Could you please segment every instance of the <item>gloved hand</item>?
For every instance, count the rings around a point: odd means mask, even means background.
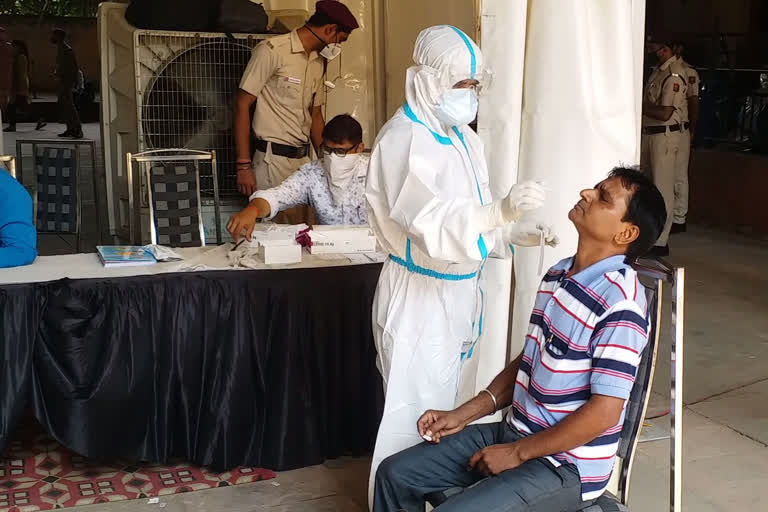
[[[552,231],[551,227],[539,223],[527,222],[522,223],[517,223],[508,225],[503,228],[503,237],[505,242],[519,247],[535,247],[540,244],[541,234],[544,233],[544,244],[555,248],[559,243],[559,237]]]
[[[518,222],[525,212],[537,209],[543,206],[546,198],[546,189],[540,182],[530,181],[526,181],[513,186],[509,194],[501,203],[501,212],[506,223]]]

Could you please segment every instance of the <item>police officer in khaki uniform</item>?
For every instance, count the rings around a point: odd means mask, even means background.
[[[686,232],[689,190],[688,175],[691,146],[695,138],[695,132],[699,114],[699,76],[696,70],[685,61],[682,56],[684,47],[682,42],[674,42],[673,51],[677,59],[675,63],[687,84],[687,107],[683,119],[684,129],[681,136],[681,142],[676,163],[674,195],[673,222],[670,233]]]
[[[318,151],[325,123],[321,108],[325,104],[324,59],[331,60],[341,53],[341,45],[359,24],[344,3],[334,0],[322,0],[316,3],[316,12],[303,27],[286,34],[269,38],[256,47],[242,77],[236,103],[233,129],[237,153],[237,180],[239,192],[250,197],[256,190],[275,187],[310,160],[310,141]],[[283,212],[275,218],[275,222],[296,224],[309,221],[308,208],[300,207]],[[251,153],[251,128],[255,137],[255,151]],[[249,113],[256,102],[252,121]]]
[[[649,49],[655,52],[659,63],[650,76],[646,85],[643,97],[642,136],[641,147],[641,166],[650,173],[656,185],[664,198],[668,214],[664,230],[651,253],[652,256],[665,256],[669,254],[668,239],[672,222],[672,214],[674,199],[675,168],[678,151],[681,143],[681,133],[683,129],[683,111],[687,109],[686,100],[687,89],[685,80],[672,65],[677,61],[672,51],[670,43],[650,41]]]

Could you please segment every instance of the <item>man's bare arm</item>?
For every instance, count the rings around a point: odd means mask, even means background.
[[[647,103],[643,105],[643,114],[654,119],[661,121],[668,121],[674,113],[675,108],[670,106],[658,106]]]
[[[314,106],[312,109],[312,120],[310,134],[310,140],[314,147],[316,154],[318,154],[323,140],[323,132],[325,124],[321,106]]]
[[[486,475],[496,475],[504,471],[516,468],[528,461],[538,458],[568,451],[587,444],[618,423],[624,404],[624,399],[594,394],[584,405],[555,425],[540,432],[523,438],[516,442],[489,446],[476,452],[469,461],[469,466]]]
[[[496,397],[497,403],[497,409],[502,409],[512,404],[516,378],[519,370],[520,363],[522,359],[522,352],[518,357],[508,364],[506,368],[495,377],[487,389]],[[462,417],[468,418],[467,424],[472,422],[494,412],[492,400],[484,393],[482,393],[460,406],[458,410]]]
[[[251,126],[250,109],[258,98],[239,88],[236,98],[233,127],[233,131],[238,165],[237,181],[239,191],[243,194],[249,196],[255,192],[257,185],[250,165],[240,165],[240,162],[250,162],[252,157],[250,146]]]
[[[250,160],[252,156],[250,148],[250,126],[251,124],[250,111],[257,98],[243,90],[239,88],[236,98],[233,129],[237,156],[237,160]]]
[[[555,425],[541,432],[524,438],[519,441],[521,455],[524,461],[568,451],[587,444],[597,438],[607,430],[618,424],[624,405],[624,399],[602,395],[593,395],[584,405]]]
[[[417,428],[420,434],[435,443],[439,443],[442,437],[452,435],[462,430],[468,424],[490,414],[512,403],[515,383],[522,357],[522,352],[516,359],[509,363],[505,369],[496,376],[487,388],[496,398],[496,409],[494,409],[494,400],[486,393],[482,392],[458,408],[451,411],[428,410],[420,418],[417,423]]]

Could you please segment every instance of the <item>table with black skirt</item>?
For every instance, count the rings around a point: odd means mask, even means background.
[[[48,432],[67,447],[84,456],[97,459],[122,458],[160,462],[176,456],[219,471],[242,465],[284,470],[313,465],[341,455],[366,455],[372,451],[383,404],[383,393],[372,336],[371,307],[381,265],[318,260],[278,269],[183,271],[195,268],[190,262],[104,270],[95,254],[41,258],[29,268],[0,270],[0,346],[5,362],[0,373],[0,451],[6,446],[24,412],[29,409]]]

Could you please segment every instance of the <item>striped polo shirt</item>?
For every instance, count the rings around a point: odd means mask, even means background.
[[[570,277],[565,277],[573,262],[573,258],[566,259],[553,266],[543,279],[535,301],[515,388],[513,406],[506,419],[523,434],[534,434],[554,425],[587,402],[593,394],[629,399],[642,352],[648,340],[648,316],[646,296],[634,270],[625,261],[624,256],[615,256],[603,260]],[[582,497],[585,501],[595,499],[603,493],[610,479],[624,419],[623,410],[619,422],[588,444],[566,452],[546,457],[552,464],[571,463],[577,465],[582,485]]]

